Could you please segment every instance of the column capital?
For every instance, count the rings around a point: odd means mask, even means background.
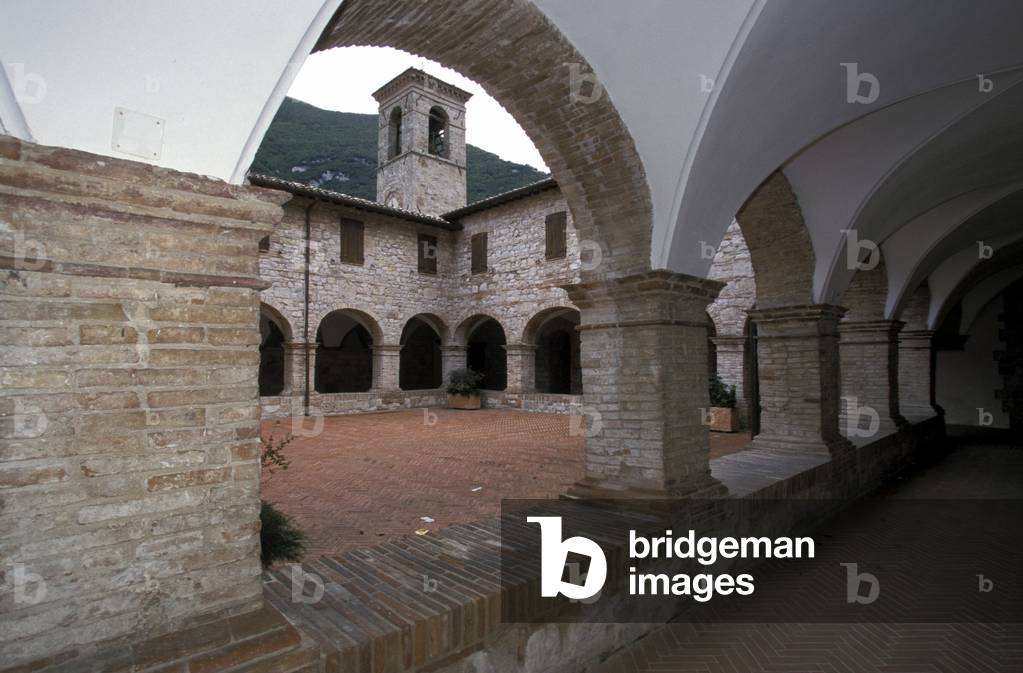
[[[839,327],[841,342],[851,342],[864,343],[869,342],[888,343],[895,339],[905,324],[901,321],[885,320],[875,320],[871,321],[841,321]]]
[[[531,353],[537,350],[537,346],[526,344],[506,344],[502,346],[508,354],[526,354]]]
[[[747,345],[748,337],[744,336],[715,336],[710,339],[719,350],[726,350],[730,348],[735,349],[742,349]]]
[[[569,300],[580,309],[583,319],[579,330],[657,325],[679,325],[706,326],[705,308],[713,301],[724,286],[723,282],[662,270],[657,270],[633,275],[560,286],[568,292]]]
[[[389,354],[398,355],[403,347],[401,344],[381,344],[377,345],[375,344],[371,346],[371,351],[375,354],[380,354],[385,355]]]
[[[839,321],[848,309],[837,305],[827,304],[808,304],[756,309],[749,310],[747,315],[759,325],[771,323],[790,322]]]

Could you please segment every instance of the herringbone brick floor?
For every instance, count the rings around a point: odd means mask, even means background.
[[[720,623],[680,623],[667,625],[609,658],[591,673],[1023,673],[1023,624],[962,623],[958,624],[906,623],[852,624],[771,623],[767,624]],[[1023,498],[1023,452],[1017,447],[969,447],[958,450],[943,462],[886,494],[891,498]]]
[[[308,537],[307,559],[376,544],[424,528],[435,530],[457,523],[467,523],[499,515],[501,498],[556,498],[583,475],[583,437],[570,435],[568,416],[489,408],[470,412],[444,409],[416,409],[397,412],[325,417],[321,433],[311,437],[299,436],[284,449],[291,467],[264,477],[261,496],[295,518]],[[712,436],[712,457],[743,449],[750,439],[746,433]],[[264,436],[298,435],[289,419],[262,422]],[[315,419],[305,419],[304,428],[312,431]],[[425,516],[435,520],[428,523],[419,518]]]

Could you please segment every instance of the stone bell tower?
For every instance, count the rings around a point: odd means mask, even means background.
[[[465,105],[471,94],[415,68],[409,68],[372,94],[379,104],[378,164],[377,173],[377,201],[387,205],[425,214],[438,215],[466,205]]]

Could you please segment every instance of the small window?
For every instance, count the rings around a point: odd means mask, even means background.
[[[437,274],[437,237],[425,234],[418,234],[418,270],[420,273],[433,274]]]
[[[428,152],[433,155],[444,157],[448,157],[448,119],[446,114],[442,108],[434,106],[429,113],[428,142]]]
[[[402,111],[400,107],[395,107],[390,114],[388,137],[388,158],[393,158],[401,154],[402,148]]]
[[[547,215],[545,228],[546,234],[546,240],[545,247],[546,259],[558,259],[566,257],[567,251],[566,233],[567,217],[566,212],[562,211]]]
[[[268,252],[270,248],[270,235],[261,238],[258,245],[259,252]]]
[[[483,273],[488,271],[487,250],[487,232],[483,232],[471,236],[471,273]]]
[[[341,217],[340,224],[340,258],[341,262],[360,265],[364,263],[364,224],[360,221]]]

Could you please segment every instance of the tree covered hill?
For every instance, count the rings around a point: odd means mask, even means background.
[[[325,110],[287,97],[270,126],[253,162],[252,171],[368,199],[375,200],[376,184],[377,116],[373,114],[346,113]],[[469,145],[467,151],[468,203],[543,179],[546,174],[530,166],[506,161],[485,150]]]

